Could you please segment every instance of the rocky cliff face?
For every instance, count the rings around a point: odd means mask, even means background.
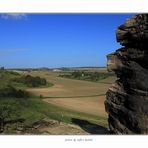
[[[133,17],[127,20],[123,25],[119,26],[116,32],[117,41],[124,47],[115,51],[115,52],[107,56],[108,62],[107,66],[109,71],[114,71],[117,76],[117,80],[109,89],[106,94],[105,108],[108,114],[108,120],[110,132],[116,134],[148,134],[148,14],[141,14]]]

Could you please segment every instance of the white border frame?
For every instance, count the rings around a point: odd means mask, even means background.
[[[148,12],[147,1],[148,0],[0,0],[0,13],[146,13]],[[130,147],[139,148],[139,147],[143,148],[148,146],[148,136],[60,136],[56,135],[58,136],[0,136],[0,147],[3,148],[32,148],[30,147],[37,148],[48,148],[53,147],[58,148],[56,147],[65,148],[75,148],[79,147],[92,148],[108,148],[112,147],[115,148],[119,147],[121,148]],[[72,139],[72,141],[70,142],[65,142],[65,139]],[[91,141],[85,141],[86,137],[87,139],[91,139]],[[81,139],[83,140],[81,141],[76,141]],[[76,140],[74,143],[74,139]]]
[[[0,0],[0,12],[20,12],[24,13],[26,12],[35,13],[39,12],[46,13],[48,12],[53,13],[98,13],[96,12],[103,13],[130,13],[144,13],[148,12],[147,4],[147,0]]]

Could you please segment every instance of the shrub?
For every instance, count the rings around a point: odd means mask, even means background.
[[[95,81],[95,82],[106,78],[110,76],[113,76],[115,74],[111,73],[107,73],[93,72],[89,72],[79,71],[75,71],[73,72],[68,74],[58,75],[61,77],[69,78],[81,80]]]
[[[13,81],[20,83],[22,83],[28,86],[29,87],[37,87],[45,85],[47,85],[47,82],[45,78],[41,78],[38,76],[34,77],[30,75],[25,75],[27,76],[23,76],[19,78],[15,78]]]
[[[18,90],[13,87],[10,85],[9,85],[5,87],[0,89],[0,98],[6,97],[4,98],[9,97],[21,98],[25,98],[29,97],[29,93],[23,90],[18,89],[20,90]]]
[[[19,119],[22,119],[20,111],[20,106],[18,101],[14,99],[0,99],[0,132],[3,132],[5,124],[8,123],[17,122],[21,120]]]

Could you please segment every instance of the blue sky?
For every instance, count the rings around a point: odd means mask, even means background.
[[[120,47],[119,43],[116,42],[115,29],[120,25],[125,22],[126,19],[134,15],[135,14],[1,14],[0,17],[0,66],[4,66],[8,68],[41,67],[68,67],[91,66],[106,66],[106,55],[114,51]]]

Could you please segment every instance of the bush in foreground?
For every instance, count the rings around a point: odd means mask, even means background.
[[[14,97],[17,98],[25,98],[29,97],[29,93],[23,90],[19,89],[18,90],[10,85],[9,85],[5,87],[0,89],[0,98]]]
[[[25,75],[27,76],[23,76],[19,78],[14,78],[16,79],[12,80],[18,83],[22,83],[28,86],[29,87],[36,87],[43,86],[47,85],[47,82],[45,78],[41,78],[38,76],[34,77],[30,75]]]

